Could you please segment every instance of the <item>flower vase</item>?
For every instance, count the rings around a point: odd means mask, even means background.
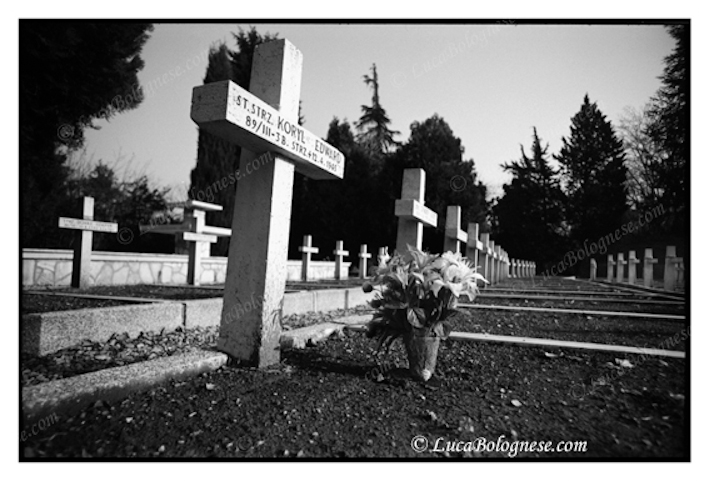
[[[441,338],[436,336],[431,335],[422,330],[414,329],[405,333],[403,339],[407,354],[409,365],[409,371],[414,378],[425,382],[429,380],[433,374],[435,370],[439,346]]]

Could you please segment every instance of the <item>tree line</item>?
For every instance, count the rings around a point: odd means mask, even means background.
[[[676,47],[666,59],[660,88],[640,112],[628,110],[616,129],[589,97],[585,96],[578,112],[572,117],[569,136],[563,137],[561,151],[551,156],[534,127],[530,155],[521,147],[521,159],[503,164],[504,169],[512,174],[512,181],[503,187],[504,193],[492,207],[492,233],[513,257],[535,260],[541,273],[554,267],[558,273],[576,274],[581,266],[573,262],[560,263],[566,255],[570,258],[605,239],[618,230],[624,236],[615,236],[618,250],[642,240],[648,247],[662,240],[683,244],[687,223],[689,139],[689,25],[680,24],[667,27]],[[653,222],[644,222],[649,215]]]
[[[477,175],[474,159],[464,157],[464,147],[445,119],[436,114],[424,120],[411,123],[407,141],[401,142],[384,107],[376,64],[363,75],[363,86],[372,94],[370,103],[361,107],[361,116],[354,122],[333,117],[325,139],[345,154],[345,178],[337,181],[314,180],[295,174],[289,257],[297,259],[303,234],[311,234],[321,250],[320,258],[326,258],[338,239],[354,254],[364,242],[372,248],[396,244],[395,200],[400,197],[403,169],[424,168],[427,174],[425,203],[440,215],[437,229],[424,229],[424,246],[433,252],[442,250],[446,205],[461,205],[463,226],[475,221],[513,256],[535,261],[541,269],[557,263],[566,251],[577,249],[661,205],[665,214],[631,233],[635,236],[680,236],[687,226],[687,189],[689,140],[689,25],[680,24],[667,27],[677,45],[666,59],[661,88],[640,112],[629,111],[616,128],[586,94],[558,153],[550,154],[535,127],[529,152],[521,146],[520,158],[501,165],[513,175],[500,197],[489,200],[487,188]],[[139,54],[153,27],[149,24],[21,21],[20,25],[20,180],[23,247],[69,247],[74,236],[57,228],[57,217],[75,212],[82,195],[96,196],[96,220],[116,221],[136,234],[130,243],[112,236],[96,236],[96,249],[123,251],[172,252],[172,236],[139,235],[138,225],[149,223],[156,213],[168,211],[167,189],[156,188],[145,175],[121,180],[113,167],[101,162],[92,169],[80,169],[67,162],[68,155],[82,147],[84,129],[95,128],[90,120],[109,117],[138,106],[143,98],[136,74],[145,64]],[[208,201],[223,205],[224,211],[207,213],[207,223],[231,228],[241,148],[200,130],[188,197],[208,190],[212,195]],[[234,34],[235,49],[222,43],[211,49],[203,83],[229,79],[248,89],[254,50],[258,44],[277,38],[278,34],[261,34],[254,28]],[[212,248],[212,255],[227,255],[229,238],[221,238]],[[302,126],[306,121],[301,108],[298,121]]]

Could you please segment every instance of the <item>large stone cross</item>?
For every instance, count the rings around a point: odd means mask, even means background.
[[[191,116],[201,129],[241,146],[240,171],[252,173],[238,183],[232,226],[233,233],[230,244],[218,348],[240,364],[261,367],[280,362],[279,342],[281,331],[280,325],[287,272],[287,259],[294,176],[295,169],[313,179],[341,179],[344,174],[344,156],[338,150],[297,124],[303,58],[301,52],[287,40],[281,39],[260,44],[254,52],[249,91],[228,80],[193,88]],[[263,164],[257,169],[250,168],[258,155],[266,152],[274,152],[273,161]],[[239,311],[255,297],[259,301],[235,320],[234,313]]]
[[[396,251],[401,254],[406,253],[408,245],[422,250],[424,226],[433,227],[437,226],[437,214],[424,205],[426,175],[424,169],[404,169],[401,198],[395,201],[395,215],[399,217],[397,235]]]
[[[91,285],[91,262],[92,254],[93,232],[97,232],[118,233],[118,223],[101,222],[93,220],[94,212],[94,197],[83,197],[82,204],[82,219],[59,217],[59,227],[61,228],[77,230],[74,245],[72,275],[71,286],[77,288],[83,288]]]

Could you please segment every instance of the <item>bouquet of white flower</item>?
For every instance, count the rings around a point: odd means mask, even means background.
[[[370,303],[376,310],[372,320],[368,324],[367,335],[378,339],[378,350],[384,347],[388,349],[397,337],[403,337],[412,362],[410,340],[414,338],[435,338],[436,351],[440,339],[445,339],[450,331],[445,322],[448,317],[456,311],[457,301],[460,296],[465,295],[472,301],[478,293],[477,281],[488,283],[460,253],[447,252],[439,255],[429,254],[409,246],[408,251],[403,254],[396,253],[386,264],[379,267],[373,277],[363,285],[363,290],[367,293],[379,288],[376,298]]]

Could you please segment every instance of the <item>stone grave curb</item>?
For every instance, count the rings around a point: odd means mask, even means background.
[[[626,282],[620,283],[596,279],[595,281],[586,281],[593,284],[600,284],[608,287],[622,289],[628,291],[632,291],[640,294],[644,292],[664,296],[682,298],[686,297],[685,291],[673,291],[657,288],[647,287],[642,285],[630,284]]]
[[[160,358],[119,367],[111,368],[22,388],[22,407],[25,423],[53,414],[59,416],[70,416],[98,400],[114,402],[125,397],[132,392],[148,389],[158,384],[171,379],[179,379],[215,370],[227,363],[227,355],[214,351],[199,350],[185,354]]]
[[[228,355],[215,351],[198,350],[185,354],[165,357],[97,371],[22,388],[22,406],[25,423],[54,414],[58,416],[70,416],[99,400],[111,403],[121,399],[134,392],[150,389],[156,385],[171,379],[180,379],[216,370],[227,363]],[[342,332],[345,327],[359,325],[367,321],[372,315],[351,315],[333,321],[282,332],[280,343],[281,348],[302,348],[325,340],[334,334]]]
[[[219,326],[223,304],[223,298],[173,301],[157,301],[152,304],[143,304],[31,314],[22,315],[22,352],[37,355],[45,355],[76,344],[86,339],[93,341],[105,342],[115,333],[128,332],[132,337],[148,331],[173,330],[179,327],[189,328]],[[365,293],[358,287],[353,288],[304,291],[285,294],[283,311],[283,315],[302,314],[313,311],[325,312],[334,310],[351,308],[364,305],[373,297],[374,293]]]
[[[281,348],[291,348],[300,349],[310,345],[316,344],[325,340],[334,334],[341,334],[345,328],[361,325],[368,321],[372,316],[370,313],[363,315],[355,315],[347,316],[328,322],[285,331],[281,334],[280,343]]]
[[[138,336],[141,332],[165,330],[173,330],[184,325],[184,306],[179,302],[157,302],[153,304],[130,305],[32,314],[22,315],[22,352],[38,355],[43,355],[75,345],[85,339],[96,341],[106,341],[115,333],[127,332],[132,336]]]

